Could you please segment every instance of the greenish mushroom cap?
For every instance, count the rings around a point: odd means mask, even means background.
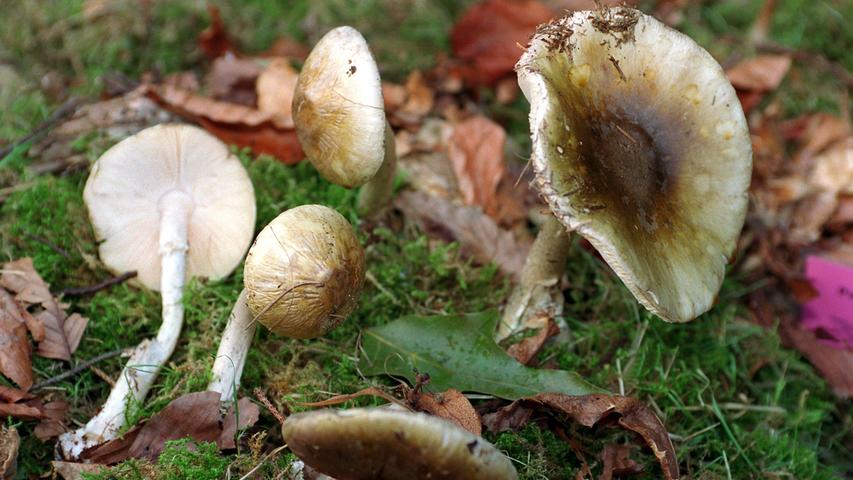
[[[576,12],[540,27],[516,67],[520,85],[531,106],[532,161],[538,187],[559,221],[588,239],[636,297],[647,308],[665,320],[675,322],[689,321],[708,310],[713,304],[745,218],[752,163],[751,143],[746,122],[736,94],[716,60],[688,37],[635,10],[619,7],[594,11]]]

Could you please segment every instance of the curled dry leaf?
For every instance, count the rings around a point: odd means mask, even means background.
[[[97,446],[83,452],[80,458],[89,462],[111,465],[129,458],[142,458],[155,461],[162,451],[166,441],[179,439],[188,437],[199,442],[215,442],[220,449],[228,449],[236,447],[234,439],[238,429],[245,429],[255,424],[260,416],[259,408],[247,398],[240,398],[236,412],[233,405],[223,417],[220,411],[220,394],[208,391],[188,394],[173,400],[165,408],[142,424],[132,428],[122,437]]]
[[[36,437],[43,442],[59,436],[67,430],[64,420],[68,409],[68,404],[64,401],[55,401],[47,403],[43,407],[44,417],[41,421],[35,428],[33,432]]]
[[[726,75],[734,87],[741,90],[765,92],[775,90],[783,80],[791,65],[791,58],[786,55],[761,55],[741,62],[726,71]]]
[[[421,393],[417,398],[415,405],[416,409],[445,419],[476,435],[480,436],[482,432],[482,426],[479,415],[466,397],[460,391],[453,389],[446,390],[448,391],[437,393]]]
[[[437,197],[418,191],[404,191],[396,198],[394,204],[409,218],[420,224],[424,231],[451,241],[458,241],[462,251],[480,263],[494,262],[503,273],[518,280],[532,242],[528,235],[518,238],[511,232],[503,230],[489,217],[478,208],[458,205],[449,200]]]
[[[208,94],[215,99],[243,105],[252,108],[257,102],[256,82],[263,69],[255,59],[238,57],[232,53],[227,53],[213,61],[211,68],[206,77],[206,82]],[[183,89],[189,91],[194,91],[189,89]]]
[[[35,270],[31,258],[25,258],[4,264],[3,273],[0,277],[0,286],[16,294],[15,299],[24,309],[37,304],[43,309],[32,316],[44,325],[44,339],[38,343],[37,354],[43,357],[68,361],[78,346],[87,323],[87,319],[77,314],[67,315],[62,306],[51,294],[48,286],[41,278]]]
[[[476,4],[466,11],[454,26],[451,32],[451,42],[454,55],[467,63],[463,73],[468,83],[472,85],[492,85],[502,77],[511,73],[529,38],[538,25],[547,21],[557,12],[537,0],[486,0]]]
[[[606,444],[603,449],[601,455],[603,466],[603,471],[598,480],[611,480],[615,477],[619,477],[638,474],[644,470],[642,466],[630,458],[631,446],[620,444]]]
[[[218,101],[168,86],[147,85],[145,88],[149,96],[168,110],[189,120],[200,123],[203,127],[225,142],[242,147],[250,147],[258,154],[265,153],[273,156],[287,164],[296,163],[303,159],[304,155],[292,126],[292,118],[285,117],[278,113],[266,112],[241,105]]]
[[[678,466],[674,447],[662,422],[651,410],[636,398],[599,394],[572,396],[555,393],[543,393],[519,400],[496,412],[484,416],[483,423],[486,428],[495,433],[507,430],[520,428],[529,421],[534,411],[545,411],[552,414],[565,415],[584,426],[591,427],[606,419],[614,418],[620,427],[639,434],[658,460],[664,476],[667,480],[679,479]]]
[[[17,305],[9,293],[0,287],[0,372],[23,389],[29,389],[33,382],[33,376],[30,344],[26,334],[27,328],[22,318]]]
[[[17,459],[20,442],[20,438],[17,431],[14,427],[0,427],[0,476],[4,479],[9,479],[14,478],[17,471]]]
[[[256,87],[258,109],[264,112],[270,112],[284,119],[289,128],[293,128],[293,119],[291,109],[295,88],[298,78],[298,73],[290,64],[287,59],[278,57],[271,59],[268,65],[257,78]]]
[[[525,365],[531,366],[534,359],[548,339],[558,334],[560,330],[551,316],[540,316],[540,317],[532,319],[526,323],[532,326],[540,325],[539,329],[536,335],[529,337],[523,339],[517,343],[512,345],[507,348],[507,353],[521,363]]]
[[[416,70],[410,73],[404,86],[404,100],[398,107],[393,110],[395,124],[412,125],[419,125],[422,120],[433,109],[435,92],[427,83],[421,71]],[[383,87],[383,94],[387,91],[392,95],[399,95],[399,92],[395,91],[390,87]],[[390,102],[396,102],[398,98],[392,98]]]
[[[227,33],[218,8],[214,4],[209,4],[208,9],[210,17],[210,24],[198,36],[198,45],[208,58],[213,59],[218,57],[229,51],[233,51],[234,49]]]
[[[449,157],[466,205],[480,205],[488,215],[495,219],[498,208],[496,194],[498,185],[506,173],[503,152],[506,134],[502,127],[484,116],[478,115],[455,125],[448,148]]]

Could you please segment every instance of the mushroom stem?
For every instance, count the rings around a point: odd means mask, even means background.
[[[521,274],[521,280],[511,294],[506,306],[495,338],[500,341],[528,327],[527,321],[534,319],[536,314],[544,311],[550,314],[558,315],[562,310],[563,300],[559,283],[564,272],[569,249],[569,235],[565,227],[552,215],[548,215],[541,227],[529,253]]]
[[[223,334],[212,369],[212,379],[208,386],[207,390],[219,393],[221,401],[236,400],[235,395],[239,387],[240,380],[247,356],[256,328],[256,324],[247,305],[247,290],[243,288],[233,308]]]
[[[384,156],[381,166],[372,179],[367,182],[360,190],[358,200],[358,214],[370,218],[375,218],[389,205],[393,194],[393,182],[395,177],[397,160],[394,134],[387,119],[385,123]]]
[[[162,324],[155,339],[144,339],[135,349],[100,412],[83,427],[75,431],[64,434],[60,439],[60,445],[67,458],[76,459],[85,449],[115,439],[126,422],[126,412],[128,404],[141,402],[150,390],[161,367],[174,351],[180,334],[183,317],[182,292],[185,276],[187,245],[188,218],[192,208],[192,199],[186,194],[176,190],[164,195],[160,200],[161,216],[159,243],[161,263]]]

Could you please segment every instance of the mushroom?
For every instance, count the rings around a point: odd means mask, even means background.
[[[139,280],[145,287],[162,292],[162,324],[155,339],[144,340],[137,346],[100,412],[83,427],[63,435],[59,444],[68,458],[75,458],[86,448],[115,438],[125,423],[127,403],[142,401],[153,384],[159,369],[171,355],[179,337],[183,319],[182,289],[187,278],[199,276],[215,279],[228,275],[241,260],[251,241],[255,220],[255,201],[253,188],[246,170],[224,144],[203,130],[193,126],[169,124],[148,128],[112,147],[96,161],[85,186],[84,197],[97,238],[102,240],[99,249],[100,258],[111,271],[122,272],[136,269]]]
[[[244,268],[244,289],[239,296],[225,329],[213,367],[213,378],[207,390],[219,392],[223,401],[231,401],[237,389],[250,344],[254,335],[255,319],[275,333],[293,338],[307,339],[322,336],[340,324],[355,307],[365,278],[364,253],[349,222],[335,210],[319,205],[304,205],[285,211],[268,224],[258,235],[247,256]]]
[[[509,459],[487,441],[441,418],[424,414],[381,407],[343,410],[326,409],[290,415],[282,427],[283,437],[291,451],[308,465],[318,471],[336,478],[351,480],[442,479],[491,480],[512,480],[517,478],[517,474]]]
[[[397,159],[393,134],[385,116],[380,78],[377,66],[362,35],[352,27],[342,26],[329,31],[315,46],[307,58],[299,75],[294,94],[292,108],[297,135],[307,157],[326,180],[349,189],[362,186],[358,201],[358,210],[361,215],[376,216],[390,202]]]
[[[577,231],[593,245],[641,304],[667,322],[688,322],[709,309],[714,301],[745,218],[752,157],[748,128],[737,95],[716,60],[690,38],[631,8],[615,8],[577,12],[541,25],[516,66],[519,84],[531,105],[530,122],[535,182],[556,218],[569,231]],[[514,310],[507,309],[499,336],[503,338],[522,326],[519,314],[525,307],[516,305]],[[553,277],[553,266],[531,257],[522,276],[535,279],[540,269],[548,279]],[[568,242],[559,241],[552,248],[568,249]],[[542,255],[563,258],[551,250]],[[531,290],[530,284],[518,288]]]

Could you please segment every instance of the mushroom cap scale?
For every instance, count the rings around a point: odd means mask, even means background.
[[[288,417],[282,428],[284,438],[289,448],[308,465],[321,472],[343,480],[364,480],[419,479],[514,480],[518,476],[509,459],[487,441],[440,418],[424,414],[386,408],[364,408],[345,410],[326,409],[296,414]]]
[[[188,249],[186,269],[187,277],[202,276],[215,279],[228,275],[239,263],[251,242],[255,220],[255,201],[253,187],[245,168],[223,143],[200,128],[188,125],[165,124],[148,128],[118,143],[101,156],[94,165],[86,183],[83,194],[97,238],[102,241],[99,248],[100,258],[110,270],[119,273],[134,270],[138,272],[137,280],[150,289],[159,290],[161,266],[159,251],[161,215],[166,202],[178,201],[190,203],[187,238]]]
[[[592,12],[576,12],[540,27],[516,67],[520,85],[531,106],[532,161],[536,175],[536,183],[555,215],[567,228],[578,232],[589,240],[635,296],[646,307],[666,321],[687,322],[711,308],[745,218],[752,159],[751,144],[746,122],[735,92],[715,59],[688,37],[635,10],[619,7]]]
[[[382,164],[384,156],[385,122],[384,105],[378,68],[362,35],[352,27],[342,26],[329,31],[315,46],[306,60],[300,73],[294,94],[292,109],[298,137],[307,157],[324,178],[333,183],[349,188],[361,186],[374,176]]]
[[[341,323],[355,307],[365,278],[364,252],[349,222],[335,210],[319,205],[303,205],[283,212],[266,226],[258,235],[247,256],[244,268],[244,284],[248,294],[247,303],[252,314],[259,322],[278,334],[294,338],[313,338],[323,335]]]

